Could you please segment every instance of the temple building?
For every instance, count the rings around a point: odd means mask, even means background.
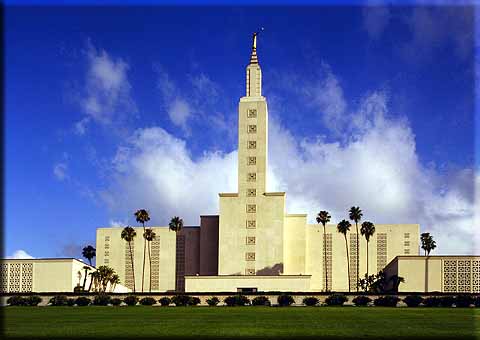
[[[142,227],[135,228],[137,235],[129,245],[121,236],[123,228],[98,228],[96,235],[96,266],[105,265],[112,267],[119,276],[121,285],[117,285],[116,292],[128,292],[136,288],[136,292],[188,292],[192,293],[249,292],[295,292],[356,291],[357,268],[361,279],[366,273],[375,274],[383,270],[388,277],[401,276],[406,281],[398,287],[398,292],[480,292],[480,256],[419,256],[420,228],[419,224],[375,224],[375,232],[368,242],[359,234],[359,254],[357,254],[357,236],[354,224],[347,234],[348,262],[344,235],[338,232],[336,224],[326,224],[326,237],[321,224],[307,224],[307,214],[286,212],[286,192],[267,192],[268,144],[268,115],[267,100],[262,94],[262,73],[256,50],[257,37],[254,33],[250,61],[246,68],[246,90],[238,105],[238,190],[232,193],[219,193],[219,215],[200,216],[200,226],[185,226],[178,232],[169,231],[168,226],[151,227],[157,235],[150,245],[151,263],[147,255],[143,287],[142,282],[144,239]],[[85,263],[72,259],[36,259],[32,260],[1,260],[0,292],[26,292],[71,291],[85,280]],[[329,207],[316,207],[321,210]]]
[[[262,94],[262,73],[256,50],[256,34],[254,34],[250,61],[246,69],[246,93],[240,99],[238,109],[238,191],[233,193],[219,193],[219,216],[200,216],[200,226],[189,226],[176,233],[165,227],[152,227],[158,237],[152,242],[152,291],[216,292],[247,291],[349,291],[344,236],[337,232],[335,224],[326,225],[326,239],[323,238],[323,226],[316,224],[307,224],[307,214],[286,212],[286,192],[267,192],[268,142],[268,113],[267,100]],[[418,224],[377,224],[375,233],[369,243],[369,274],[377,273],[398,255],[419,255],[420,228]],[[122,281],[128,288],[133,288],[133,276],[128,244],[120,237],[122,228],[109,228],[97,229],[97,263],[111,266],[119,273]],[[138,292],[141,285],[141,278],[143,255],[143,229],[138,227],[134,247],[135,282]],[[351,289],[356,291],[356,233],[353,227],[347,235],[348,239]],[[366,239],[360,236],[359,272],[361,279],[366,272]],[[147,264],[145,276],[148,282],[151,273]],[[324,257],[326,247],[326,267]]]

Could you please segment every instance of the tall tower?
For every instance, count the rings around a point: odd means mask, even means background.
[[[218,275],[277,275],[283,272],[283,229],[285,213],[285,193],[266,193],[267,175],[268,137],[268,114],[266,98],[262,96],[262,74],[257,55],[257,34],[254,32],[250,61],[246,69],[246,95],[240,98],[238,116],[238,193],[220,193],[219,240],[219,248]]]

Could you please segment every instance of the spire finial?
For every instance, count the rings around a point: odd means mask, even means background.
[[[250,64],[258,64],[258,61],[256,53],[257,42],[257,38],[258,34],[264,30],[264,29],[262,26],[258,31],[253,33],[252,42],[252,51],[251,55]]]

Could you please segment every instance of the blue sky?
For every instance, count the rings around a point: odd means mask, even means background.
[[[258,53],[263,73],[264,94],[270,107],[270,190],[287,190],[289,212],[308,212],[310,221],[319,209],[331,210],[335,221],[342,219],[348,206],[360,205],[368,218],[377,223],[421,223],[422,230],[433,232],[442,253],[472,253],[474,248],[474,184],[479,179],[474,154],[475,50],[473,9],[466,7],[327,6],[307,7],[22,7],[7,7],[5,27],[6,181],[5,253],[11,256],[22,251],[34,257],[79,256],[82,245],[95,242],[95,228],[102,226],[134,224],[133,211],[145,207],[151,212],[153,224],[165,226],[171,216],[180,215],[191,225],[199,225],[199,214],[217,213],[217,192],[236,190],[237,104],[245,89],[245,67],[249,59],[252,32],[262,26],[266,30],[259,36]]]

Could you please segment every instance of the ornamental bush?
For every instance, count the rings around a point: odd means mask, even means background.
[[[470,295],[464,294],[460,294],[462,295],[457,295],[455,299],[455,306],[458,307],[463,308],[470,307],[470,305],[474,303],[474,300],[472,296]]]
[[[212,306],[217,306],[220,301],[218,298],[219,297],[214,296],[213,297],[206,300],[206,301],[208,305],[214,307]]]
[[[27,299],[21,296],[11,296],[11,297],[7,299],[7,304],[11,306],[28,306]]]
[[[167,297],[163,297],[158,300],[158,301],[161,305],[162,306],[169,306],[171,302],[171,299]]]
[[[295,302],[292,296],[287,294],[282,294],[278,296],[277,301],[278,305],[282,307],[289,306]]]
[[[67,301],[67,305],[70,306],[74,306],[75,304],[75,299],[73,298],[68,298]]]
[[[191,297],[188,302],[188,305],[193,306],[197,306],[201,302],[200,298],[196,297]]]
[[[366,306],[373,300],[367,296],[361,295],[357,296],[351,301],[356,305],[354,306]]]
[[[303,299],[303,304],[307,306],[316,306],[319,302],[319,300],[317,298],[313,297],[307,297]]]
[[[480,307],[480,296],[476,296],[474,299],[474,303],[473,301],[475,307]]]
[[[77,306],[87,306],[91,303],[91,299],[83,296],[79,297],[78,297],[75,302]]]
[[[425,300],[419,295],[407,295],[403,300],[404,303],[409,307],[417,307]]]
[[[392,307],[396,307],[398,302],[401,300],[396,296],[386,295],[388,296],[383,296],[379,297],[374,300],[374,304],[375,306]]]
[[[92,304],[98,306],[107,306],[111,301],[111,297],[108,295],[104,293],[100,293],[94,297],[93,302]]]
[[[175,304],[175,306],[185,306],[189,305],[190,299],[191,298],[187,295],[181,294],[180,295],[176,295],[172,297],[171,302]]]
[[[122,301],[120,298],[115,298],[111,299],[110,303],[114,306],[118,306],[121,305]]]
[[[67,296],[63,295],[56,295],[49,300],[49,303],[53,306],[63,306],[68,305],[68,300]]]
[[[443,296],[439,299],[439,303],[441,307],[452,307],[452,306],[455,301],[454,297],[452,296]]]
[[[245,296],[243,295],[236,295],[232,296],[228,296],[228,297],[224,299],[224,303],[228,306],[243,306],[248,305],[250,304],[250,300]]]
[[[438,297],[432,296],[433,297],[428,297],[423,300],[423,305],[427,307],[438,307],[440,304],[440,300]]]
[[[252,305],[255,306],[270,306],[271,304],[270,300],[265,296],[256,296],[256,297],[252,299]]]
[[[332,294],[326,298],[325,303],[329,306],[343,306],[344,303],[348,301],[348,299],[345,295],[341,294]]]
[[[41,297],[36,295],[31,295],[33,296],[29,296],[25,299],[28,306],[37,306],[41,301],[42,303],[42,299]]]
[[[155,304],[156,304],[156,300],[154,298],[150,297],[145,297],[141,299],[140,299],[139,303],[142,305],[147,306],[151,306]]]
[[[130,295],[126,297],[125,297],[123,301],[127,306],[135,306],[137,304],[138,300],[138,298],[134,295]]]

